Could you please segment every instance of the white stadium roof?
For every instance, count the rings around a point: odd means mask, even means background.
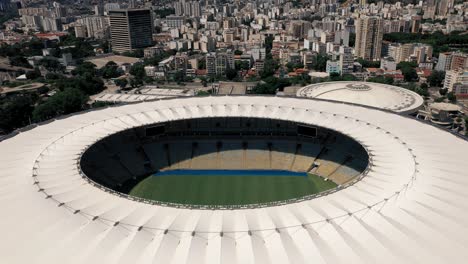
[[[294,98],[267,97],[226,96],[181,98],[111,107],[62,118],[23,132],[0,142],[0,235],[0,262],[9,264],[118,263],[204,263],[208,264],[229,263],[268,263],[465,263],[468,258],[468,206],[467,202],[468,170],[468,142],[443,130],[410,118],[384,111],[334,102]],[[213,210],[178,208],[139,202],[116,195],[94,185],[81,175],[78,162],[81,154],[89,145],[110,134],[132,127],[170,120],[201,117],[225,117],[230,116],[270,118],[308,123],[335,130],[352,137],[365,146],[370,155],[370,166],[363,178],[353,185],[314,199],[267,207],[230,210]]]
[[[401,113],[411,113],[417,111],[423,105],[424,101],[422,97],[416,93],[400,87],[377,83],[365,82],[342,81],[344,82],[328,82],[309,85],[298,90],[297,96],[339,101],[356,104],[375,107]]]

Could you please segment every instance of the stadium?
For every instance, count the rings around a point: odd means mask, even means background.
[[[0,243],[0,256],[3,263],[401,263],[464,263],[468,255],[465,246],[468,238],[465,188],[468,183],[468,144],[465,139],[410,117],[371,107],[319,99],[253,96],[215,96],[169,99],[109,107],[65,117],[17,131],[0,142],[0,210],[0,230],[4,238]]]

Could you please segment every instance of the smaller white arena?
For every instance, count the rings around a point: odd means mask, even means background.
[[[337,101],[374,107],[376,108],[388,110],[399,113],[410,114],[415,112],[422,107],[424,101],[422,97],[416,93],[406,89],[396,86],[377,83],[346,81],[341,82],[331,82],[319,83],[306,86],[298,90],[297,95],[299,97],[305,97]]]

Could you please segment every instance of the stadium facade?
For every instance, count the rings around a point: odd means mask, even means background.
[[[336,102],[297,98],[228,96],[171,99],[112,107],[62,118],[20,131],[0,143],[0,208],[2,212],[0,219],[0,258],[2,263],[267,263],[463,263],[468,259],[467,240],[466,186],[468,182],[468,143],[464,139],[422,122],[386,111]],[[335,131],[352,139],[364,148],[369,156],[369,165],[352,184],[341,185],[329,193],[292,201],[273,203],[266,206],[251,206],[220,208],[179,206],[175,204],[153,203],[127,196],[94,181],[83,173],[80,163],[84,152],[104,138],[126,130],[171,121],[226,117],[237,118],[257,118],[290,121]]]

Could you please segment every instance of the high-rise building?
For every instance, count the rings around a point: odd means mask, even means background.
[[[411,32],[414,33],[418,33],[419,31],[419,30],[421,23],[421,16],[412,16],[411,21],[412,23],[411,28]]]
[[[150,10],[146,9],[129,9],[127,10],[115,10],[109,11],[109,18],[111,30],[112,47],[114,51],[122,52],[134,50],[135,49],[147,47],[152,45],[152,22]]]
[[[219,75],[224,75],[226,74],[226,70],[231,69],[235,69],[234,60],[234,55],[232,51],[229,50],[224,52],[218,53],[216,55],[216,74]]]
[[[446,74],[444,82],[444,88],[445,90],[446,88],[448,92],[454,91],[453,90],[456,84],[467,85],[468,85],[468,70],[464,70],[460,69],[458,70],[450,70],[446,72]]]
[[[351,74],[353,72],[354,64],[354,57],[352,53],[352,48],[344,46],[341,46],[339,51],[340,53],[339,66],[341,75],[347,74]]]
[[[459,52],[446,52],[444,53],[440,53],[439,56],[438,62],[435,68],[436,70],[441,71],[456,70],[466,68],[468,68],[468,54],[463,53]]]
[[[206,67],[207,73],[209,76],[213,76],[216,75],[216,55],[212,53],[210,53],[206,55]]]
[[[224,75],[226,74],[226,70],[235,68],[234,61],[234,55],[232,51],[228,50],[226,51],[214,53],[210,53],[206,55],[206,64],[207,74],[212,76],[215,75]]]
[[[194,1],[190,4],[192,4],[191,8],[191,12],[193,12],[189,15],[192,17],[201,17],[201,12],[202,14],[200,3],[199,1]]]
[[[105,17],[101,16],[89,16],[77,20],[77,23],[86,27],[86,37],[100,39],[105,38],[107,34],[106,34],[108,27],[107,21],[106,21]]]
[[[95,15],[98,16],[103,16],[104,14],[104,4],[103,0],[99,0],[97,4],[96,6],[95,4]]]
[[[366,60],[379,60],[381,57],[381,53],[383,34],[383,20],[378,17],[373,17],[365,16],[358,19],[356,23],[356,34],[355,53],[358,58],[362,58]]]

